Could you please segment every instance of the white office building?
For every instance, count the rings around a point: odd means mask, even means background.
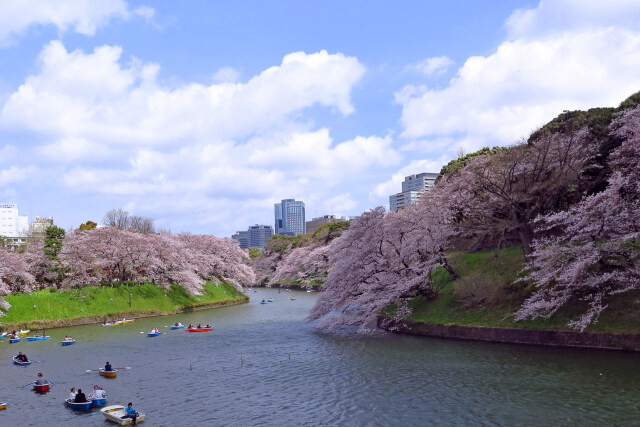
[[[29,232],[28,216],[20,215],[19,216],[18,205],[14,203],[0,203],[0,236],[6,243],[4,244],[15,245],[26,243],[26,237],[28,236]]]
[[[432,189],[439,174],[435,173],[428,173],[424,173],[416,174],[405,177],[405,179],[402,183],[402,192],[389,196],[390,211],[396,211],[418,202],[424,192]]]

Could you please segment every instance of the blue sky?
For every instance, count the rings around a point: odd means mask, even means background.
[[[325,214],[354,215],[388,201],[388,195],[398,191],[404,175],[438,170],[462,148],[467,152],[489,145],[509,145],[567,109],[614,106],[640,87],[640,4],[632,0],[483,1],[325,1],[321,2],[271,1],[222,2],[192,1],[59,0],[55,7],[34,0],[0,1],[0,166],[0,202],[19,202],[21,214],[52,216],[57,224],[68,229],[88,220],[100,221],[105,212],[113,207],[156,219],[156,225],[169,229],[227,236],[254,223],[273,223],[273,203],[288,197],[306,201],[308,217]]]

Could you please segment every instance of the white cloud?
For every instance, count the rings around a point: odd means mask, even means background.
[[[444,74],[454,63],[449,57],[445,56],[435,57],[427,58],[423,61],[415,65],[410,67],[427,76]]]
[[[272,218],[273,201],[291,197],[313,199],[317,207],[328,201],[343,204],[335,209],[348,210],[355,208],[355,201],[339,185],[368,174],[371,168],[395,167],[401,159],[390,136],[358,136],[345,141],[334,141],[327,128],[316,129],[304,116],[305,108],[320,104],[343,116],[355,111],[349,95],[366,70],[355,58],[323,51],[311,54],[300,52],[285,55],[281,64],[267,69],[243,83],[224,82],[208,85],[189,83],[176,87],[164,87],[158,78],[160,66],[133,58],[123,62],[121,47],[101,46],[90,52],[68,51],[60,41],[54,41],[45,46],[39,58],[38,69],[10,96],[0,112],[0,130],[34,135],[30,154],[60,165],[59,178],[65,187],[75,193],[103,195],[110,200],[122,200],[121,206],[134,206],[138,212],[158,219],[159,223],[189,229],[194,225],[175,219],[183,214],[203,225],[211,224],[228,235],[234,230],[224,228],[240,222],[246,225]],[[218,75],[226,80],[237,80],[229,68]]]
[[[109,21],[115,18],[128,19],[133,15],[140,15],[147,19],[152,19],[154,13],[153,9],[146,7],[140,7],[131,12],[125,0],[61,0],[51,1],[29,0],[0,0],[0,45],[10,43],[14,37],[26,31],[29,27],[39,25],[53,25],[63,32],[71,30],[81,34],[93,36],[99,28],[107,25]]]
[[[239,71],[231,67],[226,66],[221,68],[213,75],[212,79],[214,83],[235,83],[239,81],[241,74]]]
[[[515,12],[507,23],[512,36],[523,36],[502,43],[492,55],[470,57],[459,70],[448,86],[440,90],[416,86],[407,86],[396,93],[396,101],[402,105],[403,137],[411,139],[438,140],[452,139],[450,151],[461,145],[470,151],[486,145],[504,145],[528,134],[566,109],[585,109],[598,106],[615,106],[640,88],[640,32],[627,28],[627,14],[638,16],[637,7],[627,2],[615,2],[615,13],[602,15],[601,27],[595,27],[597,14],[604,8],[593,2],[561,1],[556,3],[541,2],[539,9]],[[567,30],[541,28],[550,14],[561,13],[565,18],[558,25],[566,23]],[[616,19],[621,19],[622,25],[616,26]]]
[[[505,24],[511,39],[516,39],[526,37],[539,37],[543,35],[551,35],[569,31],[574,32],[590,31],[613,26],[617,28],[640,29],[640,3],[636,0],[542,0],[536,8],[522,9],[516,10],[507,20]]]
[[[392,175],[389,180],[377,185],[369,195],[370,200],[378,205],[384,205],[388,207],[389,200],[389,196],[398,193],[402,191],[402,182],[406,176],[426,172],[439,173],[443,165],[449,161],[445,155],[436,160],[425,159],[419,160],[415,160],[411,162]]]

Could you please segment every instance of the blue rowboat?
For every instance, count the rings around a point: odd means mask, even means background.
[[[70,340],[72,341],[62,341],[61,344],[63,346],[68,346],[73,344],[77,341],[74,340]]]
[[[261,301],[260,304],[269,304],[265,301]]]
[[[9,341],[11,344],[20,342],[20,338],[19,337],[17,338],[10,338]]]
[[[92,398],[91,400],[92,406],[97,407],[106,404],[106,398],[96,399]]]
[[[19,366],[27,366],[31,364],[31,361],[27,361],[25,362],[20,361],[15,357],[13,357],[13,363]]]
[[[178,326],[170,326],[171,331],[172,330],[179,329],[186,327],[184,325],[180,325]]]
[[[50,339],[50,336],[43,336],[39,337],[26,337],[26,341],[40,341]]]
[[[70,399],[68,399],[64,401],[68,407],[74,410],[85,410],[83,411],[90,410],[90,409],[93,403],[91,401],[79,403],[74,402]]]
[[[154,337],[158,336],[162,334],[161,332],[156,332],[158,333],[148,333],[148,337]]]
[[[4,332],[0,334],[0,338],[5,338],[3,337],[7,336],[7,332]]]

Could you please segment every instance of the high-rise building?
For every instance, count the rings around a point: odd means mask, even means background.
[[[257,225],[250,226],[248,230],[249,238],[249,247],[257,247],[263,249],[265,244],[268,240],[273,234],[273,228],[268,225]]]
[[[26,239],[29,229],[28,220],[28,216],[19,215],[18,205],[14,203],[0,203],[0,237],[3,238],[1,243],[12,246],[26,243]]]
[[[396,211],[415,203],[420,199],[423,192],[431,190],[435,184],[435,181],[439,174],[435,173],[421,173],[405,177],[405,179],[402,183],[402,192],[389,196],[390,211]]]
[[[241,249],[245,249],[249,248],[249,232],[247,231],[239,231],[232,235],[232,239],[236,240],[239,242],[240,246]]]
[[[38,235],[43,236],[46,232],[47,228],[54,226],[53,217],[44,217],[36,216],[34,220],[30,226],[30,231],[32,235]]]
[[[279,203],[274,204],[275,224],[274,230],[276,234],[288,235],[293,236],[301,234],[305,234],[306,230],[305,215],[305,206],[304,202],[293,199],[284,199]]]

